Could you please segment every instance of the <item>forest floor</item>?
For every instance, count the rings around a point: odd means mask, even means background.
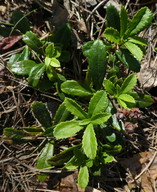
[[[43,1],[41,0],[0,0],[0,94],[0,186],[0,192],[60,192],[73,192],[77,191],[98,192],[153,192],[157,191],[157,104],[155,103],[151,106],[139,111],[140,115],[135,123],[127,126],[125,136],[129,148],[121,154],[117,156],[116,161],[106,166],[106,172],[101,175],[95,177],[91,177],[88,187],[85,189],[79,189],[77,185],[77,170],[73,172],[66,172],[59,170],[55,170],[49,171],[49,179],[44,182],[39,182],[35,176],[43,171],[36,169],[36,162],[40,152],[39,148],[43,141],[43,137],[34,142],[30,142],[22,144],[12,144],[12,140],[4,136],[3,129],[7,127],[12,127],[16,128],[34,125],[38,126],[31,112],[31,106],[34,101],[42,101],[51,105],[51,108],[55,108],[59,103],[56,97],[50,94],[36,90],[29,86],[24,78],[20,79],[14,76],[12,72],[8,69],[7,63],[11,55],[20,51],[22,45],[18,43],[3,50],[2,40],[6,36],[4,31],[2,35],[2,27],[7,26],[2,23],[11,23],[11,16],[14,11],[18,9],[25,14],[30,12],[35,9],[39,10],[27,16],[31,22],[33,29],[40,37],[53,32],[55,28],[59,27],[63,23],[69,22],[72,27],[73,41],[72,39],[73,53],[73,59],[71,71],[68,71],[69,75],[73,74],[77,80],[79,78],[81,68],[79,64],[84,62],[81,49],[82,45],[88,41],[95,39],[95,32],[99,38],[104,30],[105,14],[106,7],[109,3],[113,3],[119,10],[120,5],[124,5],[127,9],[130,16],[133,16],[141,7],[146,6],[150,8],[154,14],[154,19],[152,24],[142,34],[148,41],[148,46],[147,53],[142,62],[141,72],[138,75],[139,78],[138,87],[141,91],[147,93],[157,100],[157,55],[154,48],[157,47],[157,0],[126,0],[74,0],[54,1],[53,5],[50,0]]]

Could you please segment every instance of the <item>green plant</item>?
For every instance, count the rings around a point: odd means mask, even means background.
[[[49,112],[44,104],[40,102],[35,102],[31,105],[34,116],[41,125],[40,130],[33,127],[29,128],[23,128],[23,130],[16,130],[13,128],[4,128],[4,134],[15,141],[29,141],[36,136],[40,135],[46,137],[45,145],[39,157],[37,164],[38,169],[44,168],[49,169],[54,166],[69,169],[79,169],[78,179],[78,183],[80,187],[84,188],[88,185],[90,173],[95,175],[103,169],[104,164],[109,163],[115,160],[114,155],[125,149],[121,133],[125,132],[125,127],[122,121],[116,117],[118,108],[130,109],[134,107],[147,107],[154,103],[151,96],[136,92],[136,88],[137,79],[136,74],[130,71],[138,72],[140,68],[140,62],[145,52],[146,41],[142,37],[135,36],[150,24],[153,16],[150,10],[146,7],[140,9],[132,19],[129,18],[127,12],[122,5],[121,9],[119,13],[114,6],[111,5],[107,7],[107,13],[106,17],[107,21],[103,40],[98,39],[94,41],[87,42],[83,47],[83,53],[88,59],[88,67],[84,82],[79,82],[75,80],[68,80],[60,73],[55,68],[61,67],[60,63],[68,60],[66,48],[69,41],[64,44],[62,31],[64,31],[68,37],[70,36],[68,24],[62,27],[51,40],[40,41],[35,34],[29,31],[23,35],[23,40],[27,45],[22,53],[14,55],[10,58],[9,65],[11,69],[16,75],[28,75],[28,81],[32,86],[36,87],[45,79],[45,74],[49,81],[58,83],[58,96],[61,92],[63,101],[56,112],[55,116],[52,119]],[[67,141],[69,148],[58,153],[60,154],[54,154],[55,143],[64,139]],[[77,138],[80,140],[73,145],[68,142],[69,137]],[[121,64],[123,64],[130,69],[129,73],[122,73]],[[38,179],[42,181],[46,178],[46,175],[39,175]],[[31,53],[34,53],[35,61],[29,58]],[[37,65],[37,60],[42,61]],[[31,134],[33,137],[26,137]]]

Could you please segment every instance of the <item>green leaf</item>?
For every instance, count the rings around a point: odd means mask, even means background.
[[[54,150],[54,146],[53,142],[48,142],[43,149],[39,157],[38,158],[37,165],[37,169],[42,169],[46,168],[47,170],[51,168],[51,166],[48,162],[48,158],[49,159],[53,156]],[[44,174],[43,174],[39,175],[38,176],[38,180],[44,182],[48,175]]]
[[[101,90],[102,91],[98,91],[94,94],[89,103],[88,114],[89,117],[91,117],[97,114],[98,113],[103,112],[106,108],[108,104],[108,100],[107,95],[105,91]]]
[[[120,152],[121,152],[122,148],[122,146],[120,145],[112,145],[104,144],[103,147],[104,151],[109,154],[116,154]]]
[[[33,67],[37,66],[39,64],[37,64],[32,60],[25,60],[17,62],[16,62],[12,64],[10,64],[10,68],[12,72],[18,75],[29,75],[29,74]]]
[[[93,94],[92,89],[91,89],[87,86],[84,84],[78,82],[74,80],[68,80],[64,82],[61,85],[61,89],[64,93],[74,96],[85,97],[92,96]]]
[[[60,67],[61,66],[59,60],[53,57],[52,58],[46,57],[45,60],[45,65],[49,66],[49,65],[53,67]]]
[[[23,14],[21,11],[17,10],[15,10],[12,15],[12,21],[13,23],[16,27],[18,29],[23,33],[25,33],[30,30],[30,24],[28,20]]]
[[[120,106],[121,106],[126,109],[133,108],[131,107],[135,106],[136,101],[135,100],[133,97],[127,94],[122,94],[120,95],[119,95],[117,100]]]
[[[43,54],[42,47],[43,46],[42,43],[38,38],[36,34],[30,31],[27,31],[29,32],[25,32],[27,33],[23,35],[23,40],[26,44],[27,46],[28,44],[28,48],[29,47],[37,53],[42,54]]]
[[[137,81],[137,78],[135,74],[132,74],[128,76],[124,81],[120,89],[120,93],[124,93],[123,94],[127,93],[133,89],[136,85]]]
[[[88,186],[89,178],[89,174],[87,166],[83,166],[82,168],[81,166],[79,172],[78,177],[78,184],[80,188],[86,188],[87,184]]]
[[[134,35],[140,32],[145,28],[148,27],[149,24],[151,24],[153,18],[153,14],[149,8],[148,7],[144,7],[142,8],[136,13],[132,19],[129,24],[128,29],[125,34],[128,36]]]
[[[122,38],[127,29],[128,23],[128,14],[124,6],[122,4],[120,12],[120,35]]]
[[[101,124],[107,122],[105,121],[109,121],[108,120],[111,116],[111,114],[109,113],[97,113],[96,115],[92,116],[91,121],[92,124]]]
[[[106,67],[107,63],[106,62],[107,48],[104,44],[102,40],[95,40],[89,52],[88,58],[89,68],[93,83],[94,88],[98,90],[99,89],[101,88],[102,84],[106,71]]]
[[[136,57],[138,61],[142,61],[141,60],[144,54],[143,53],[140,47],[135,44],[128,41],[129,42],[125,42],[124,44],[127,49]]]
[[[135,36],[131,36],[133,37],[129,37],[128,40],[130,42],[141,45],[147,46],[147,42],[144,38]]]
[[[104,37],[109,41],[115,43],[120,43],[120,39],[121,41],[120,36],[120,35],[118,31],[118,30],[115,29],[110,27],[111,28],[106,28],[106,30],[104,32]]]
[[[72,136],[76,133],[80,131],[80,130],[84,128],[81,125],[80,127],[79,121],[75,120],[71,120],[71,121],[62,122],[58,124],[57,125],[54,130],[54,136],[58,139],[62,139],[67,138]]]
[[[33,67],[30,72],[29,75],[28,79],[28,83],[34,87],[36,87],[38,84],[40,79],[43,75],[45,71],[45,67],[47,67],[42,63],[40,64],[39,64]]]
[[[58,79],[58,75],[54,68],[50,65],[46,66],[46,72],[47,76],[50,81],[56,81]]]
[[[82,48],[84,56],[86,56],[86,57],[90,56],[90,50],[94,42],[95,41],[89,41],[85,44],[84,44]]]
[[[64,102],[67,110],[73,114],[75,116],[76,116],[81,119],[85,119],[87,116],[86,112],[84,112],[80,105],[79,105],[73,100],[69,98],[65,98]]]
[[[120,30],[120,20],[119,13],[115,7],[111,4],[107,7],[106,11],[107,17],[106,15],[107,23],[107,27],[111,27],[117,29],[119,32]]]
[[[44,103],[40,102],[36,102],[38,101],[34,102],[33,101],[32,107],[32,111],[34,115],[34,116],[44,128],[47,128],[52,126],[52,120],[50,116],[50,114],[47,108]]]
[[[54,43],[50,43],[46,48],[45,50],[46,56],[50,58],[54,57],[55,50]]]
[[[120,50],[116,50],[116,54],[122,63],[128,67],[129,67],[129,69],[135,72],[139,72],[140,70],[140,64],[138,60],[126,49],[118,49]]]
[[[106,79],[105,81],[104,79],[103,85],[106,90],[110,95],[114,95],[116,93],[116,89],[114,85],[110,80]]]
[[[85,153],[88,158],[93,159],[96,157],[97,149],[97,140],[95,135],[94,128],[92,124],[89,124],[85,130],[83,136],[82,143],[82,147]]]
[[[142,108],[150,106],[154,103],[154,101],[150,95],[148,95],[140,93],[135,92],[132,92],[128,94],[130,95],[136,100],[137,106],[137,107]]]
[[[66,108],[64,101],[62,104],[61,103],[57,110],[55,114],[54,119],[55,124],[57,124],[66,120],[67,120],[68,117],[70,113]]]

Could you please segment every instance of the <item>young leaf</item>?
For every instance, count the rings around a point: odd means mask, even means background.
[[[128,29],[125,34],[128,36],[130,36],[134,35],[138,33],[148,26],[150,24],[151,24],[153,18],[153,14],[149,8],[148,7],[144,7],[140,9],[132,19],[129,24]]]
[[[89,124],[85,130],[83,136],[82,143],[82,147],[85,153],[88,158],[93,159],[96,157],[97,149],[97,140],[95,135],[94,128],[92,124]]]
[[[89,179],[89,174],[87,166],[83,166],[82,168],[81,166],[79,171],[78,178],[78,184],[80,188],[84,188],[88,185]]]
[[[48,45],[45,50],[46,56],[50,58],[54,57],[55,50],[54,43],[52,43]]]
[[[54,150],[54,146],[53,142],[48,142],[43,149],[39,157],[38,156],[37,167],[38,169],[42,169],[46,168],[48,169],[49,167],[49,170],[51,166],[48,162],[48,158],[49,159],[53,156]],[[38,175],[38,180],[40,181],[44,181],[47,177],[47,175],[45,174],[40,174],[42,175]]]
[[[67,120],[68,117],[70,113],[66,108],[64,101],[58,108],[55,114],[54,118],[55,124],[57,124],[66,120]]]
[[[104,44],[102,40],[95,40],[89,52],[88,59],[89,64],[89,68],[93,83],[94,88],[98,90],[99,89],[101,88],[102,84],[106,71],[106,60],[107,48]]]
[[[120,95],[119,95],[117,100],[120,106],[121,106],[126,109],[128,109],[134,106],[135,106],[136,101],[135,100],[133,97],[127,94],[122,94]]]
[[[40,102],[33,102],[32,107],[32,111],[34,115],[34,116],[44,128],[47,128],[52,126],[52,120],[50,116],[50,114],[44,103]]]
[[[56,81],[58,79],[58,75],[54,68],[50,65],[46,66],[46,72],[47,76],[50,81]]]
[[[82,129],[83,129],[82,125],[81,127],[79,122],[81,121],[76,120],[72,120],[70,121],[62,122],[58,124],[57,125],[54,130],[54,136],[58,139],[62,139],[67,138],[72,136],[76,133],[80,131]]]
[[[128,41],[133,43],[136,44],[147,46],[147,43],[145,39],[141,37],[133,36],[131,37],[130,38],[129,36]]]
[[[32,60],[24,60],[22,61],[21,61],[10,64],[10,68],[12,72],[18,75],[29,75],[29,74],[33,67],[37,66],[39,64],[37,64]]]
[[[92,96],[93,94],[92,89],[91,89],[87,86],[78,82],[74,80],[68,80],[64,82],[61,85],[61,89],[64,93],[74,96],[85,97]]]
[[[128,41],[124,43],[125,47],[139,60],[137,61],[141,61],[142,57],[143,57],[143,53],[140,47],[135,44]]]
[[[110,163],[114,161],[115,160],[114,156],[107,154],[109,153],[103,152],[102,155],[102,157],[104,164]]]
[[[28,83],[34,87],[36,87],[38,84],[41,77],[44,73],[45,72],[45,68],[46,66],[42,63],[40,64],[39,64],[33,67],[30,72],[29,75],[28,79]]]
[[[104,79],[103,85],[106,90],[110,95],[114,95],[116,93],[116,89],[114,85],[110,80],[106,79],[105,81]]]
[[[52,58],[46,57],[45,58],[45,65],[47,66],[51,65],[49,66],[56,67],[60,67],[61,66],[59,60],[53,57]]]
[[[107,23],[107,27],[111,27],[117,29],[119,32],[120,30],[120,19],[119,14],[116,8],[111,4],[107,7],[106,11],[107,17],[106,15]]]
[[[43,53],[42,49],[42,45],[43,46],[41,42],[38,38],[36,34],[30,31],[27,31],[26,34],[23,35],[23,40],[26,44],[27,45],[37,53],[42,54]]]
[[[125,65],[131,70],[135,72],[139,72],[140,70],[140,63],[127,49],[118,49],[120,50],[116,50],[116,54],[121,62]]]
[[[120,89],[120,93],[124,93],[123,94],[127,93],[133,89],[136,85],[137,81],[137,78],[135,74],[132,74],[128,76],[124,81]]]
[[[89,117],[91,117],[97,114],[98,113],[103,112],[106,108],[108,104],[108,100],[107,95],[105,91],[101,90],[102,91],[98,91],[94,94],[89,103],[88,114]]]
[[[115,29],[111,27],[110,28],[106,28],[106,30],[104,32],[104,37],[109,41],[115,43],[119,43],[121,39],[120,40],[120,35],[118,31],[118,30]]]
[[[84,112],[80,105],[79,105],[73,100],[69,98],[65,98],[65,101],[64,102],[67,110],[73,114],[75,116],[76,116],[81,119],[85,119],[87,116],[86,112]]]
[[[128,14],[124,6],[121,6],[120,15],[120,37],[124,37],[123,36],[127,29],[128,23]]]
[[[111,116],[111,114],[109,113],[98,113],[94,116],[92,116],[91,121],[92,124],[101,124],[106,122]]]

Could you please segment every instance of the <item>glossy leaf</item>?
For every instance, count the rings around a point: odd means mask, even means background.
[[[118,31],[118,30],[115,29],[110,27],[111,28],[106,28],[106,30],[104,32],[104,37],[109,41],[115,43],[120,43],[120,39],[121,41],[120,36],[120,35]]]
[[[37,165],[37,169],[50,169],[51,167],[52,166],[48,163],[48,159],[49,159],[53,156],[54,150],[54,146],[53,142],[48,142],[43,149],[39,157],[38,158]],[[47,175],[45,174],[40,174],[42,175],[38,175],[38,180],[40,181],[44,181],[47,177]]]
[[[36,102],[38,101],[34,102],[33,101],[32,107],[32,111],[34,115],[34,116],[44,128],[47,128],[52,126],[52,120],[50,116],[50,114],[47,108],[44,103],[40,102]]]
[[[46,57],[45,59],[45,63],[47,66],[51,65],[49,66],[56,67],[60,67],[61,66],[59,60],[58,59],[51,57],[53,58]]]
[[[97,89],[97,90],[101,88],[102,84],[106,71],[106,60],[107,48],[104,44],[102,40],[95,40],[89,52],[88,58],[89,68],[93,83],[95,89]]]
[[[32,60],[22,60],[24,61],[20,61],[10,64],[10,68],[12,72],[18,75],[29,75],[29,74],[33,67],[37,66],[39,64],[37,64]]]
[[[106,90],[110,95],[114,95],[116,93],[116,89],[114,85],[110,80],[106,79],[105,81],[104,79],[103,85]]]
[[[131,36],[133,37],[129,37],[128,40],[130,42],[141,45],[147,46],[147,42],[144,38],[135,36]]]
[[[38,84],[40,79],[43,75],[45,71],[46,66],[42,63],[40,64],[39,64],[33,67],[30,72],[29,75],[28,79],[28,83],[34,87],[36,87]]]
[[[36,34],[30,31],[27,31],[29,32],[25,32],[27,33],[23,35],[23,40],[26,44],[27,46],[28,44],[28,48],[29,47],[37,53],[42,54],[43,53],[42,49],[42,45],[43,46],[41,42],[38,38]]]
[[[101,90],[102,91],[98,91],[94,94],[89,103],[88,114],[89,117],[93,117],[94,116],[98,113],[103,112],[106,108],[108,104],[108,100],[107,95],[105,91]]]
[[[52,43],[48,45],[45,50],[46,56],[50,58],[54,57],[55,50],[54,43]]]
[[[144,28],[148,27],[148,25],[152,22],[153,16],[152,12],[151,11],[148,7],[144,7],[142,8],[136,13],[132,19],[129,24],[128,29],[126,32],[126,36],[127,35],[131,36],[136,34],[143,30]]]
[[[85,153],[88,158],[93,159],[96,157],[97,149],[97,141],[93,125],[91,124],[89,124],[85,130],[83,136],[82,143],[82,147]]]
[[[125,47],[136,57],[138,61],[142,61],[141,60],[144,54],[143,53],[140,47],[135,44],[128,41],[129,42],[124,43]]]
[[[84,112],[80,105],[75,102],[76,101],[69,98],[65,98],[64,103],[66,107],[66,109],[70,112],[75,116],[81,119],[85,119],[87,116],[86,112]]]
[[[135,72],[139,72],[140,70],[140,63],[127,49],[122,49],[120,50],[116,50],[116,53],[121,62],[125,65],[131,70]]]
[[[107,17],[106,15],[107,23],[107,27],[112,27],[118,30],[119,32],[120,30],[120,19],[118,10],[111,4],[107,7],[106,11]]]
[[[62,104],[61,103],[57,110],[55,114],[54,119],[55,124],[57,124],[66,120],[67,120],[68,117],[70,113],[66,108],[64,101]]]
[[[87,166],[83,166],[82,168],[81,166],[79,171],[78,178],[78,184],[80,188],[84,188],[88,185],[89,179],[89,174]]]
[[[62,122],[56,125],[55,129],[54,130],[54,136],[58,139],[62,139],[67,138],[72,136],[76,133],[80,131],[82,129],[83,129],[82,125],[81,127],[78,120],[72,120],[70,121]]]
[[[90,56],[90,50],[94,42],[95,41],[89,41],[85,44],[84,44],[82,48],[84,56],[86,56],[86,57]]]
[[[96,115],[92,116],[91,121],[92,124],[101,124],[107,122],[105,121],[109,121],[108,120],[111,116],[111,114],[109,113],[97,113]]]
[[[47,76],[50,81],[56,81],[58,79],[58,75],[54,68],[50,65],[46,66],[46,72]]]
[[[128,23],[128,14],[124,6],[122,4],[120,12],[120,35],[122,38],[127,29]]]
[[[68,80],[64,82],[63,82],[61,86],[61,90],[65,93],[73,96],[85,97],[92,96],[93,94],[92,89],[91,89],[87,86],[84,84],[77,82],[79,81],[72,80]]]
[[[137,82],[137,78],[135,74],[132,74],[128,76],[124,81],[120,89],[120,92],[124,94],[129,92],[130,91],[135,87]]]

